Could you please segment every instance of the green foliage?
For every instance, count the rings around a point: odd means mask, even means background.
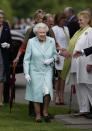
[[[14,15],[20,17],[30,16],[29,15],[31,7],[32,6],[33,6],[31,2],[30,4],[30,0],[20,0],[16,2],[16,0],[11,0],[12,7],[14,10]],[[32,3],[32,0],[31,1]]]
[[[17,16],[21,18],[22,17],[26,18],[27,17],[32,16],[37,9],[42,9],[47,12],[56,13],[56,12],[61,11],[67,6],[71,6],[75,8],[75,10],[79,11],[86,8],[92,8],[92,0],[77,0],[79,1],[73,0],[0,0],[0,9],[3,9],[5,12],[6,18],[10,20],[11,20],[12,16]]]
[[[92,7],[91,0],[77,0],[79,1],[73,0],[20,0],[16,2],[16,0],[11,0],[11,3],[14,10],[14,15],[18,16],[19,17],[27,17],[32,15],[33,13],[34,15],[35,10],[40,9],[38,8],[43,9],[47,12],[57,13],[55,12],[59,11],[61,11],[67,6],[71,6],[75,8],[75,10],[77,10],[78,11],[89,7],[90,8]]]
[[[0,9],[4,10],[6,18],[6,19],[11,20],[12,18],[12,12],[13,14],[12,10],[11,5],[9,0],[0,0]]]

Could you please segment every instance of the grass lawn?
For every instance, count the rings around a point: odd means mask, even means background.
[[[46,122],[38,123],[34,122],[35,119],[28,116],[28,112],[27,108],[28,109],[27,105],[21,104],[14,104],[13,106],[12,113],[9,112],[9,107],[8,105],[4,105],[1,109],[0,107],[0,131],[82,131],[84,130],[67,128],[62,124],[64,123],[54,121],[50,123],[44,123]],[[50,112],[52,112],[52,114],[58,114],[67,113],[68,111],[68,109],[63,107],[64,108],[58,107],[53,107],[55,106],[49,108]]]

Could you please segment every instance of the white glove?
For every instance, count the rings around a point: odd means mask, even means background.
[[[25,78],[27,81],[27,82],[31,82],[31,78],[29,74],[27,74],[26,73]]]
[[[10,44],[9,44],[5,42],[1,44],[2,48],[9,48],[10,46]]]
[[[54,60],[54,58],[48,58],[50,59],[46,59],[44,62],[45,65],[50,65]]]

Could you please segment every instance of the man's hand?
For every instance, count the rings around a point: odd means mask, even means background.
[[[17,65],[19,61],[19,57],[17,57],[13,60],[13,64],[16,65]]]
[[[70,58],[71,57],[71,53],[66,50],[68,49],[58,47],[57,49],[59,50],[58,54],[65,57],[66,58]]]
[[[65,50],[63,51],[62,52],[62,56],[64,56],[66,58],[70,58],[71,57],[71,53],[66,50]]]
[[[88,73],[91,73],[92,71],[92,65],[87,65],[86,69]]]
[[[76,51],[73,55],[74,59],[75,58],[79,57],[83,55],[82,52],[83,51]]]

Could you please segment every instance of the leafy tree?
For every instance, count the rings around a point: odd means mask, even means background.
[[[11,2],[12,7],[14,11],[14,15],[19,17],[23,17],[25,18],[32,15],[33,13],[34,15],[35,10],[40,8],[46,11],[47,12],[52,12],[54,13],[58,11],[62,11],[66,6],[71,6],[75,8],[76,11],[77,9],[77,11],[90,7],[88,8],[92,8],[92,6],[91,2],[92,0],[78,0],[79,1],[73,0],[18,0],[16,3],[16,0],[10,0]],[[4,1],[8,1],[6,0],[1,0]]]
[[[12,18],[12,11],[11,4],[9,0],[0,0],[0,9],[2,9],[5,13],[6,19],[11,20]]]

